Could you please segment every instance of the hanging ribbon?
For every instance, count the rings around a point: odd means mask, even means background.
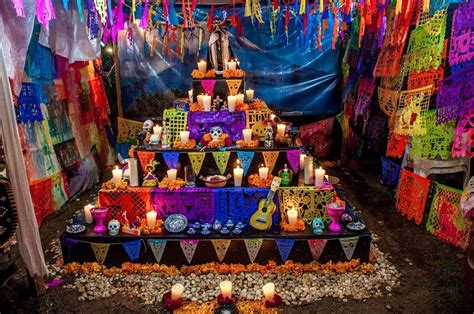
[[[193,257],[197,247],[199,240],[181,240],[180,243],[181,248],[185,256],[188,263],[191,263]]]
[[[207,80],[201,80],[201,84],[204,90],[207,95],[213,95],[214,85],[215,87],[216,80],[209,80],[205,79]]]
[[[250,151],[238,151],[237,154],[238,159],[239,159],[243,169],[244,169],[244,175],[246,176],[250,167],[251,164],[254,157],[255,153]]]
[[[230,151],[226,151],[224,152],[212,152],[215,162],[218,168],[221,175],[225,175],[225,171],[227,167],[227,165],[230,155]]]
[[[348,260],[352,259],[352,257],[358,242],[359,237],[349,237],[345,238],[340,238],[339,240],[344,252],[347,259]]]
[[[144,173],[146,173],[146,165],[150,163],[154,158],[155,157],[155,153],[153,152],[142,151],[138,151],[137,153],[140,164]]]
[[[264,160],[265,166],[269,168],[269,173],[271,173],[275,165],[279,155],[279,151],[269,151],[267,152],[262,152],[262,153]]]
[[[160,263],[162,257],[165,249],[166,248],[167,240],[157,239],[148,239],[148,243],[151,249],[157,263]]]
[[[327,241],[326,239],[309,239],[308,242],[312,256],[315,261],[318,261],[326,245]]]
[[[247,251],[250,261],[252,264],[254,262],[258,254],[260,249],[263,242],[263,239],[244,239],[244,241]]]
[[[36,5],[36,15],[39,22],[47,29],[49,29],[49,21],[56,18],[53,6],[51,0],[37,0]]]
[[[25,12],[24,7],[23,0],[13,0],[13,5],[16,11],[17,17],[25,17]]]
[[[101,23],[105,25],[106,24],[107,10],[107,5],[106,0],[94,0],[96,10],[100,17]]]
[[[94,253],[96,259],[99,264],[103,264],[107,255],[110,245],[111,244],[95,243],[90,243],[92,249]]]
[[[199,175],[202,165],[206,155],[204,152],[191,152],[187,154],[191,162],[192,167],[195,174],[197,176]]]
[[[294,173],[298,173],[299,169],[300,153],[300,151],[298,150],[289,150],[291,151],[287,151],[287,158],[290,165]]]
[[[295,240],[293,239],[275,239],[275,242],[280,254],[282,261],[285,262],[287,261],[292,249],[295,242]]]
[[[214,247],[216,254],[219,260],[219,262],[222,262],[224,259],[227,251],[231,243],[231,240],[220,239],[218,240],[212,240],[212,243]]]
[[[133,241],[123,242],[122,245],[127,254],[132,262],[134,262],[138,260],[139,258],[141,246],[141,240],[135,240],[137,241]]]
[[[148,10],[149,12],[148,4],[149,0],[145,0],[144,6],[144,10],[141,18],[139,26],[142,28],[146,29],[148,26]]]
[[[229,91],[232,96],[234,96],[238,93],[240,86],[242,82],[242,80],[226,80],[226,81]]]
[[[162,155],[165,162],[169,169],[177,169],[178,167],[179,155],[181,154],[178,152],[163,152]]]

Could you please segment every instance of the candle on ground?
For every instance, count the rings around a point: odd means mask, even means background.
[[[249,143],[251,141],[252,135],[252,130],[250,129],[244,129],[242,130],[243,134],[244,140],[245,143]]]
[[[236,99],[236,103],[237,105],[240,104],[244,103],[244,95],[241,93],[235,95]]]
[[[113,183],[116,184],[120,183],[122,179],[122,170],[117,167],[119,166],[116,166],[115,169],[112,170],[113,178]]]
[[[290,226],[296,224],[297,220],[298,213],[297,210],[293,209],[291,209],[287,211],[288,222]]]
[[[206,72],[207,70],[207,62],[203,60],[202,60],[198,62],[198,68],[200,72]]]
[[[171,296],[172,300],[177,300],[181,298],[184,290],[184,286],[181,284],[176,284],[172,286],[171,291]]]
[[[180,139],[182,143],[188,143],[189,139],[190,132],[188,131],[180,131]]]
[[[167,171],[167,175],[169,180],[171,181],[175,181],[176,179],[177,173],[177,169],[170,169],[168,170]]]
[[[91,224],[93,222],[93,218],[91,213],[91,209],[95,207],[95,206],[91,204],[88,204],[84,206],[84,212],[87,224]]]
[[[325,174],[325,170],[320,167],[317,169],[315,169],[315,185],[318,186],[322,186]]]
[[[203,95],[202,98],[204,109],[204,111],[208,112],[211,111],[211,96],[209,95]]]
[[[235,61],[230,61],[227,63],[229,70],[236,70],[237,62]]]
[[[222,281],[220,284],[220,288],[222,296],[225,298],[231,298],[232,294],[232,282],[230,281]]]
[[[284,137],[286,128],[286,125],[284,124],[277,124],[277,133],[279,137]]]
[[[273,300],[275,292],[275,287],[274,283],[270,283],[272,282],[266,284],[262,287],[264,298],[265,296],[265,300],[269,301]]]
[[[157,212],[153,210],[146,213],[147,224],[149,228],[153,228],[155,225],[157,216]]]
[[[231,95],[227,97],[228,105],[228,109],[230,112],[234,112],[235,110],[236,100],[236,96],[233,96]]]
[[[270,168],[266,167],[263,166],[259,168],[259,174],[260,178],[266,180],[268,176],[269,170],[269,169]]]
[[[252,89],[247,89],[246,91],[246,95],[248,100],[253,100],[254,94],[254,90]]]

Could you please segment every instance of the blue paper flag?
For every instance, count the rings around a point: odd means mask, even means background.
[[[162,155],[167,166],[171,169],[176,169],[178,168],[179,152],[164,152]]]
[[[393,189],[397,187],[399,179],[400,169],[401,171],[401,165],[398,164],[383,156],[382,157],[382,164],[381,177],[381,181],[383,185]]]
[[[295,241],[296,240],[290,239],[275,239],[275,242],[278,248],[281,258],[283,262],[286,262],[290,254]]]
[[[247,175],[247,173],[254,157],[255,152],[245,151],[238,151],[237,154],[237,156],[241,163],[242,167],[244,170],[244,175]]]
[[[135,241],[131,241],[122,243],[122,245],[124,249],[129,257],[131,261],[137,261],[139,257],[140,253],[141,245],[141,240],[137,240]]]

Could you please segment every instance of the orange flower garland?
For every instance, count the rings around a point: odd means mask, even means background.
[[[194,149],[196,146],[196,142],[194,139],[190,139],[187,143],[184,143],[180,141],[174,141],[173,146],[173,148],[178,149]]]
[[[210,78],[214,78],[216,75],[216,73],[214,69],[212,69],[206,72],[202,72],[197,69],[194,69],[191,74],[191,76],[195,79]]]
[[[240,103],[236,105],[235,110],[238,111],[243,111],[248,110],[250,109],[248,104],[244,103]]]
[[[101,188],[104,190],[124,189],[126,189],[128,185],[126,181],[123,180],[117,184],[114,183],[113,180],[110,180],[102,184]]]
[[[238,69],[234,70],[224,70],[223,73],[223,77],[226,78],[242,78],[246,76],[246,72],[242,70]]]
[[[153,228],[148,227],[147,220],[146,218],[145,218],[140,221],[140,227],[139,227],[142,234],[146,235],[153,234],[159,234],[163,233],[163,227],[164,223],[163,220],[159,219],[157,219],[155,224]]]
[[[170,179],[166,177],[159,183],[158,187],[162,189],[175,190],[177,190],[181,188],[185,185],[185,181],[179,178],[173,181],[169,180]]]
[[[305,225],[304,221],[298,218],[295,225],[290,225],[286,220],[282,220],[280,223],[280,228],[288,232],[295,232],[304,231],[306,226]]]
[[[210,134],[211,133],[206,133],[205,135],[204,133],[203,140],[206,142],[208,142],[207,147],[210,148],[217,148],[226,146],[226,139],[229,138],[229,135],[225,134],[225,133],[220,136],[219,140],[213,140]]]
[[[240,147],[258,147],[259,145],[259,141],[255,139],[253,139],[249,142],[248,143],[243,140],[238,140],[236,141],[236,145]]]
[[[264,188],[272,186],[271,185],[273,180],[273,176],[270,174],[268,174],[267,179],[263,179],[257,174],[253,174],[249,176],[248,181],[249,185],[260,188]]]
[[[263,109],[267,109],[267,107],[264,101],[260,99],[250,102],[249,109],[256,110]]]
[[[191,103],[190,106],[190,111],[195,112],[199,111],[200,112],[204,111],[204,106],[202,104],[196,103]]]

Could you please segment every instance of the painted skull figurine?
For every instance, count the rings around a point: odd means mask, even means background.
[[[313,219],[312,223],[313,233],[316,234],[322,234],[325,226],[324,227],[324,223],[322,219],[323,218],[317,217]]]
[[[119,233],[120,229],[120,222],[118,220],[114,219],[112,220],[110,220],[108,224],[108,230],[110,235],[113,236],[117,235]]]
[[[219,140],[223,133],[223,131],[221,127],[212,127],[210,130],[210,134],[213,141],[215,141]]]
[[[143,125],[143,131],[148,132],[146,133],[150,133],[151,132],[154,125],[154,124],[152,120],[146,120]]]

